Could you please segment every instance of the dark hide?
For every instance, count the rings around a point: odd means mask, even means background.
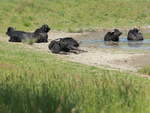
[[[119,41],[119,36],[123,33],[121,32],[117,29],[113,29],[115,30],[112,32],[107,32],[105,36],[104,37],[104,41]]]
[[[6,33],[9,37],[10,35],[10,37],[9,41],[12,42],[22,42],[22,40],[29,39],[35,36],[34,35],[34,34],[29,32],[17,31],[12,27],[9,27]]]
[[[138,30],[140,29],[135,28],[131,30],[129,30],[128,34],[127,39],[133,41],[139,41],[144,39],[142,33]]]
[[[13,28],[14,27],[9,27],[7,30],[6,34],[10,37],[9,41],[12,42],[22,42],[23,40],[30,39],[35,39],[37,43],[44,42],[48,42],[48,34],[47,34],[50,29],[48,26],[49,25],[41,25],[43,26],[38,29],[34,31],[36,32],[30,32],[18,31]]]
[[[74,52],[72,53],[84,52],[84,50],[82,50],[78,49],[79,45],[79,43],[77,41],[70,37],[64,37],[66,38],[61,38],[51,41],[51,43],[49,45],[49,49],[50,49],[52,53],[56,53],[57,54],[61,52]]]
[[[43,24],[41,28],[40,26],[40,28],[35,30],[34,35],[34,37],[38,38],[37,39],[36,43],[37,41],[37,43],[44,42],[48,42],[48,34],[47,34],[50,30],[49,26],[45,24],[44,26]]]

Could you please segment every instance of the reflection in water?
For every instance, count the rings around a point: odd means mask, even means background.
[[[119,46],[119,42],[108,41],[104,41],[105,46]]]
[[[135,49],[138,50],[136,49],[141,50],[150,50],[150,39],[146,39],[142,41],[128,41],[126,37],[122,37],[124,38],[120,38],[119,42],[107,41],[102,40],[104,39],[98,40],[92,38],[90,41],[90,39],[86,40],[79,40],[83,43],[80,44],[85,47],[89,47],[102,48],[113,48],[117,49],[115,48],[124,49],[129,49],[127,50],[133,49],[131,50]]]
[[[129,41],[128,44],[129,47],[141,47],[143,45],[143,41]]]

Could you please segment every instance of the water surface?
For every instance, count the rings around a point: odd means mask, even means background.
[[[103,32],[94,32],[87,35],[81,36],[80,36],[79,40],[80,40],[82,46],[87,47],[105,48],[112,48],[127,49],[131,50],[131,49],[135,50],[133,49],[138,50],[150,50],[150,33],[148,32],[143,33],[144,37],[144,40],[142,41],[128,41],[126,36],[124,35],[120,36],[120,38],[119,42],[114,42],[104,41],[104,38],[103,40],[105,33]],[[123,33],[126,34],[128,33]]]

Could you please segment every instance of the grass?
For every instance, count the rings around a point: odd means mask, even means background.
[[[113,27],[136,26],[140,26],[149,25],[150,21],[150,1],[148,0],[90,0],[92,1],[86,0],[43,0],[45,1],[39,0],[0,0],[0,32],[4,33],[6,30],[8,26],[13,26],[19,29],[31,31],[35,30],[38,26],[40,26],[45,23],[50,25],[50,27],[54,30],[59,30],[71,32],[75,32],[92,31],[95,29],[100,28]]]
[[[139,70],[139,72],[145,74],[150,75],[150,66],[147,66],[143,67],[143,68]]]
[[[28,49],[28,46],[26,45],[11,43],[7,43],[3,41],[0,41],[0,92],[0,113],[150,113],[150,84],[149,80],[124,73],[116,71],[112,71],[101,69],[94,67],[83,65],[76,63],[63,61],[50,54],[43,52],[35,51],[32,49]]]

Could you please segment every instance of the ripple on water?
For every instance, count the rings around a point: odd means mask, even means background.
[[[126,37],[122,38],[120,38],[119,42],[111,42],[105,41],[102,39],[99,40],[95,39],[90,39],[86,40],[84,39],[80,40],[80,41],[83,47],[84,46],[89,47],[90,45],[90,47],[94,46],[92,47],[103,48],[116,48],[123,49],[127,49],[132,50],[130,49],[137,50],[150,50],[150,39],[145,39],[142,41],[128,41]]]

